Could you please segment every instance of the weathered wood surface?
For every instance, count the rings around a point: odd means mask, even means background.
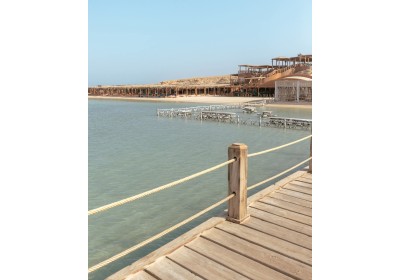
[[[306,225],[289,219],[285,218],[254,208],[250,208],[249,212],[250,212],[251,217],[255,217],[264,221],[266,221],[286,228],[309,236],[311,237],[312,235],[312,230],[311,226]]]
[[[307,248],[312,250],[311,237],[294,231],[281,226],[276,225],[272,223],[255,218],[255,217],[245,224],[245,226],[259,231],[288,241],[294,244],[297,244],[303,247]]]
[[[277,192],[270,195],[272,196],[270,197],[279,199],[282,201],[286,201],[291,203],[294,204],[310,208],[311,210],[312,208],[312,202],[301,199],[291,196],[285,194],[279,193],[278,194]]]
[[[225,222],[225,217],[214,217],[196,227],[182,235],[178,238],[161,247],[155,251],[142,258],[131,265],[124,268],[107,278],[109,280],[125,279],[126,275],[130,275],[135,273],[139,271],[144,267],[152,263],[160,257],[167,255],[180,247],[184,244],[189,242],[199,236],[203,232],[213,227],[219,223]]]
[[[279,207],[283,209],[288,210],[301,214],[311,217],[312,215],[312,209],[310,208],[294,204],[290,202],[283,201],[272,197],[268,197],[260,200],[260,202],[262,202],[266,204],[270,204],[270,205]]]
[[[288,219],[302,223],[308,225],[312,225],[311,219],[312,218],[292,211],[287,210],[274,206],[259,202],[252,203],[252,207],[263,211],[268,212],[277,216],[283,217]]]
[[[122,279],[126,280],[151,279],[312,279],[312,175],[303,171],[298,171],[247,199],[248,205],[247,212],[251,217],[240,224],[228,221],[218,217],[206,222],[124,269],[109,277],[108,280]]]
[[[279,190],[276,192],[288,195],[305,200],[311,202],[312,202],[312,196],[307,194],[296,192],[298,191],[293,191],[289,189],[285,188],[283,188]]]
[[[207,275],[212,279],[243,279],[242,275],[202,255],[186,247],[182,247],[168,256],[170,259],[190,269],[194,273],[198,275]]]
[[[134,275],[130,275],[124,279],[127,280],[157,280],[157,278],[155,278],[146,272],[145,271],[141,271]]]
[[[237,194],[232,199],[228,201],[228,214],[227,219],[232,222],[241,223],[250,217],[247,213],[247,180],[248,170],[247,157],[248,149],[245,144],[236,143],[229,146],[228,151],[228,159],[230,160],[235,158],[238,159],[234,162],[229,164],[228,169],[228,196],[233,193]]]
[[[292,184],[304,187],[311,188],[311,184],[310,181],[306,180],[294,180],[296,181],[292,181],[291,184]]]
[[[187,279],[200,280],[202,279],[185,268],[177,264],[169,259],[165,257],[161,257],[161,258],[157,260],[154,264],[145,269],[145,271],[157,277],[157,279],[168,279],[185,280]]]
[[[295,191],[306,194],[312,195],[312,189],[307,187],[296,185],[298,184],[294,184],[290,183],[285,186],[285,189],[287,189]]]

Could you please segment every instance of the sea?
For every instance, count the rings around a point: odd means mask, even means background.
[[[180,118],[157,117],[157,109],[188,107],[198,106],[207,104],[153,102],[88,99],[88,200],[89,210],[126,198],[185,177],[226,161],[228,157],[228,146],[234,143],[245,143],[248,147],[248,152],[252,153],[275,147],[301,138],[311,134],[311,130],[289,129],[195,120]],[[171,188],[118,207],[88,217],[88,267],[95,265],[139,243],[195,214],[227,196],[227,166]],[[274,152],[250,158],[248,164],[248,186],[264,180],[308,158],[311,143],[307,140]],[[104,279],[141,258],[206,220],[222,212],[228,206],[224,204],[181,228],[112,263],[89,274],[88,279]],[[257,107],[257,111],[272,111],[276,116],[312,119],[312,109],[299,108]],[[272,184],[285,176],[249,191],[249,196]],[[240,110],[227,110],[240,113]]]

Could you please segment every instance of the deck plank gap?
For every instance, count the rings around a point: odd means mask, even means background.
[[[282,209],[288,211],[301,215],[306,216],[311,218],[312,216],[313,215],[309,215],[301,213],[297,211],[295,211],[291,209],[286,208],[282,206],[277,205],[262,201],[258,201],[261,203],[271,206]]]
[[[297,222],[308,226],[312,226],[312,224],[303,221],[299,221],[299,220],[292,217],[284,216],[283,214],[279,213],[280,214],[272,212],[269,210],[264,209],[259,206],[261,205],[252,205],[249,207],[253,208],[266,212],[279,217],[285,218],[289,220]],[[307,218],[312,218],[304,215],[303,215],[301,215]],[[300,215],[302,214],[297,214]],[[275,207],[274,205],[273,207]],[[290,210],[289,212],[291,212]],[[258,206],[260,207],[257,207]]]
[[[301,232],[287,226],[283,226],[282,224],[279,224],[270,220],[263,219],[255,216],[251,216],[252,219],[257,219],[261,221],[270,223],[281,227],[292,231],[297,233],[305,235],[305,236],[312,237],[312,235],[307,234],[303,232]],[[283,219],[285,219],[284,217]]]

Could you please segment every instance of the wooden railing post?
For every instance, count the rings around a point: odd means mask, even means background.
[[[309,171],[307,172],[312,173],[312,159],[310,159],[309,164]],[[310,139],[310,157],[312,157],[312,136]]]
[[[228,201],[228,213],[227,220],[237,223],[241,223],[246,220],[249,216],[247,213],[247,186],[248,164],[248,157],[247,159],[248,149],[246,144],[235,143],[228,147],[228,158],[231,159],[236,158],[236,161],[228,165],[228,195],[234,193],[237,195]]]

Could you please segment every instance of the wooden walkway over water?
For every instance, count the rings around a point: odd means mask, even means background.
[[[247,113],[255,113],[255,111],[247,111],[243,108],[250,107],[255,109],[255,106],[246,106],[242,104],[248,104],[261,105],[266,104],[264,99],[259,102],[261,103],[250,102],[236,105],[218,105],[200,106],[181,108],[157,109],[157,117],[179,117],[189,119],[202,120],[208,120],[222,122],[234,123],[246,125],[255,125],[267,127],[274,127],[296,129],[311,129],[312,125],[312,119],[289,118],[285,117],[278,117],[272,114],[272,111],[264,111],[260,113],[254,114],[254,117],[247,117],[242,120],[237,112],[225,112],[220,110],[233,109],[241,109]]]
[[[123,279],[127,280],[150,279],[283,279],[312,279],[312,175],[305,171],[299,171],[283,179],[249,198],[247,211],[250,216],[241,223],[233,223],[226,220],[226,215],[215,217],[200,225],[145,257],[107,278],[108,280]]]

